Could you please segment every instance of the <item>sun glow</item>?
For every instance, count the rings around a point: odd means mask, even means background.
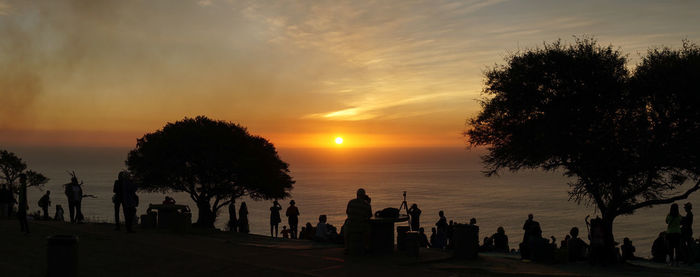
[[[343,142],[344,141],[342,137],[336,137],[335,139],[335,143],[338,144],[342,144]]]

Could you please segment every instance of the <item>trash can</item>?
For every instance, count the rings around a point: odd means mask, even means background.
[[[52,277],[70,277],[77,276],[78,268],[78,237],[74,235],[54,235],[47,238],[48,242],[47,247],[47,276]]]
[[[410,231],[410,227],[406,226],[397,226],[397,248],[399,251],[403,251],[406,249],[405,246],[406,232]]]
[[[418,257],[419,255],[420,243],[420,236],[419,232],[415,231],[409,231],[404,234],[405,235],[404,242],[405,251],[407,255],[413,257]]]
[[[479,230],[478,226],[474,225],[460,224],[455,224],[454,227],[453,240],[454,238],[454,256],[460,258],[473,259],[477,258],[478,253],[479,241]]]

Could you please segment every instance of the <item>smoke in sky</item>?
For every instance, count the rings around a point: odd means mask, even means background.
[[[0,1],[0,47],[0,104],[0,129],[24,127],[32,121],[32,108],[43,92],[48,89],[45,84],[45,79],[69,75],[75,65],[81,60],[85,47],[85,41],[80,39],[80,33],[82,29],[79,18],[71,15],[85,13],[80,9],[87,9],[102,8],[84,1],[73,1],[72,5],[57,6],[45,3],[21,2],[8,3]]]

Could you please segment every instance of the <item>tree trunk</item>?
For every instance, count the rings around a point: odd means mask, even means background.
[[[197,202],[198,212],[199,216],[195,226],[206,228],[214,228],[214,224],[216,216],[212,210],[210,205],[209,200],[203,200]]]
[[[615,217],[616,219],[617,214],[613,213],[607,213],[603,214],[602,221],[602,228],[604,236],[604,247],[602,251],[603,256],[601,260],[603,264],[615,264],[618,259],[618,253],[616,250],[616,246],[613,231],[613,224]]]

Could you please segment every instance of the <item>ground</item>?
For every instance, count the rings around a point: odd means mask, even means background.
[[[343,249],[334,245],[277,239],[260,236],[196,230],[186,234],[161,231],[136,229],[137,233],[129,234],[112,230],[114,226],[107,224],[72,224],[43,221],[30,222],[31,233],[26,235],[19,232],[19,223],[15,220],[0,220],[0,270],[1,276],[46,276],[47,236],[61,234],[73,234],[79,236],[79,276],[278,276],[431,276],[664,276],[700,276],[700,267],[671,267],[641,263],[607,267],[594,267],[584,263],[549,265],[522,262],[513,256],[489,254],[480,256],[478,260],[470,261],[451,258],[449,253],[437,250],[423,249],[420,258],[411,258],[400,253],[380,256],[350,257],[343,254]]]

